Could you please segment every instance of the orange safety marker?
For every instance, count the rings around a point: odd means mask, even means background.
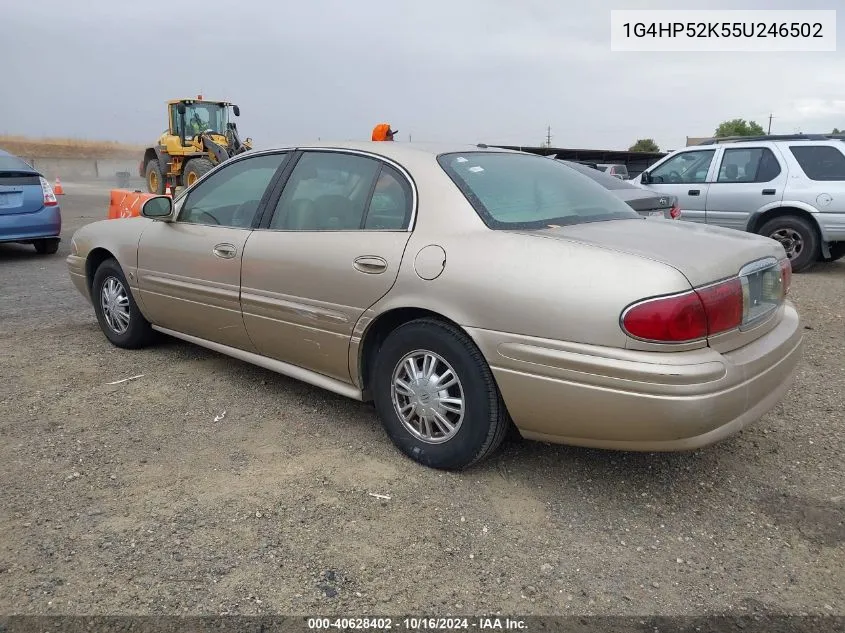
[[[128,218],[140,216],[141,208],[145,201],[156,196],[156,194],[146,193],[138,191],[132,191],[124,189],[114,189],[110,191],[110,199],[107,218],[112,219]]]
[[[63,187],[62,186],[59,178],[57,176],[56,178],[55,185],[53,189],[55,195],[64,195]]]

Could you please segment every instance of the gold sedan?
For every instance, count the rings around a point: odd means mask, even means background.
[[[746,232],[667,220],[646,220],[599,184],[557,160],[481,146],[440,146],[367,142],[252,151],[219,165],[174,200],[158,196],[145,202],[141,217],[93,222],[75,233],[67,262],[72,282],[91,302],[104,335],[119,348],[139,348],[162,332],[358,400],[372,401],[387,434],[406,455],[429,467],[455,469],[468,467],[495,451],[511,424],[526,438],[576,445],[638,451],[686,450],[711,444],[734,433],[772,408],[787,391],[802,352],[802,327],[787,294],[792,270],[780,243]]]

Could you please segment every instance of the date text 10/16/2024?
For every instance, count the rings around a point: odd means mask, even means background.
[[[307,630],[338,630],[387,631],[391,630],[408,631],[488,630],[519,631],[527,632],[527,627],[525,619],[505,617],[480,617],[470,618],[460,617],[448,618],[418,617],[392,618],[388,617],[359,618],[314,617],[307,620]]]

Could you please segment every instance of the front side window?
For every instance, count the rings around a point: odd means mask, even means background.
[[[767,148],[738,148],[734,149],[725,149],[716,182],[724,183],[737,182],[766,182],[770,181],[779,175],[781,171],[780,165],[771,150]]]
[[[224,166],[209,176],[188,193],[179,214],[178,221],[182,222],[243,228],[251,228],[261,200],[273,176],[281,167],[288,157],[288,153],[278,153],[251,157],[237,160]]]
[[[669,159],[664,163],[650,172],[654,183],[671,184],[696,184],[706,182],[708,172],[716,150],[700,150],[684,152],[678,154]]]
[[[820,145],[812,145],[810,146],[790,146],[790,150],[807,177],[815,181],[830,181],[845,180],[845,155],[838,149],[832,146]]]
[[[593,180],[556,161],[541,156],[499,152],[469,152],[465,154],[451,153],[438,156],[438,162],[463,193],[490,229],[530,229],[608,220],[641,218],[628,205]]]
[[[338,152],[308,151],[303,154],[293,170],[285,186],[270,223],[270,229],[304,231],[345,231],[362,229],[374,184],[382,164],[375,159],[359,155]]]

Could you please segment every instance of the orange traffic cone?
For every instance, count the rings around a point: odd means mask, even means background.
[[[165,190],[165,195],[172,198],[175,194],[174,188],[171,182],[167,182]]]
[[[59,178],[57,176],[54,188],[54,194],[57,195],[64,195],[64,192]]]

